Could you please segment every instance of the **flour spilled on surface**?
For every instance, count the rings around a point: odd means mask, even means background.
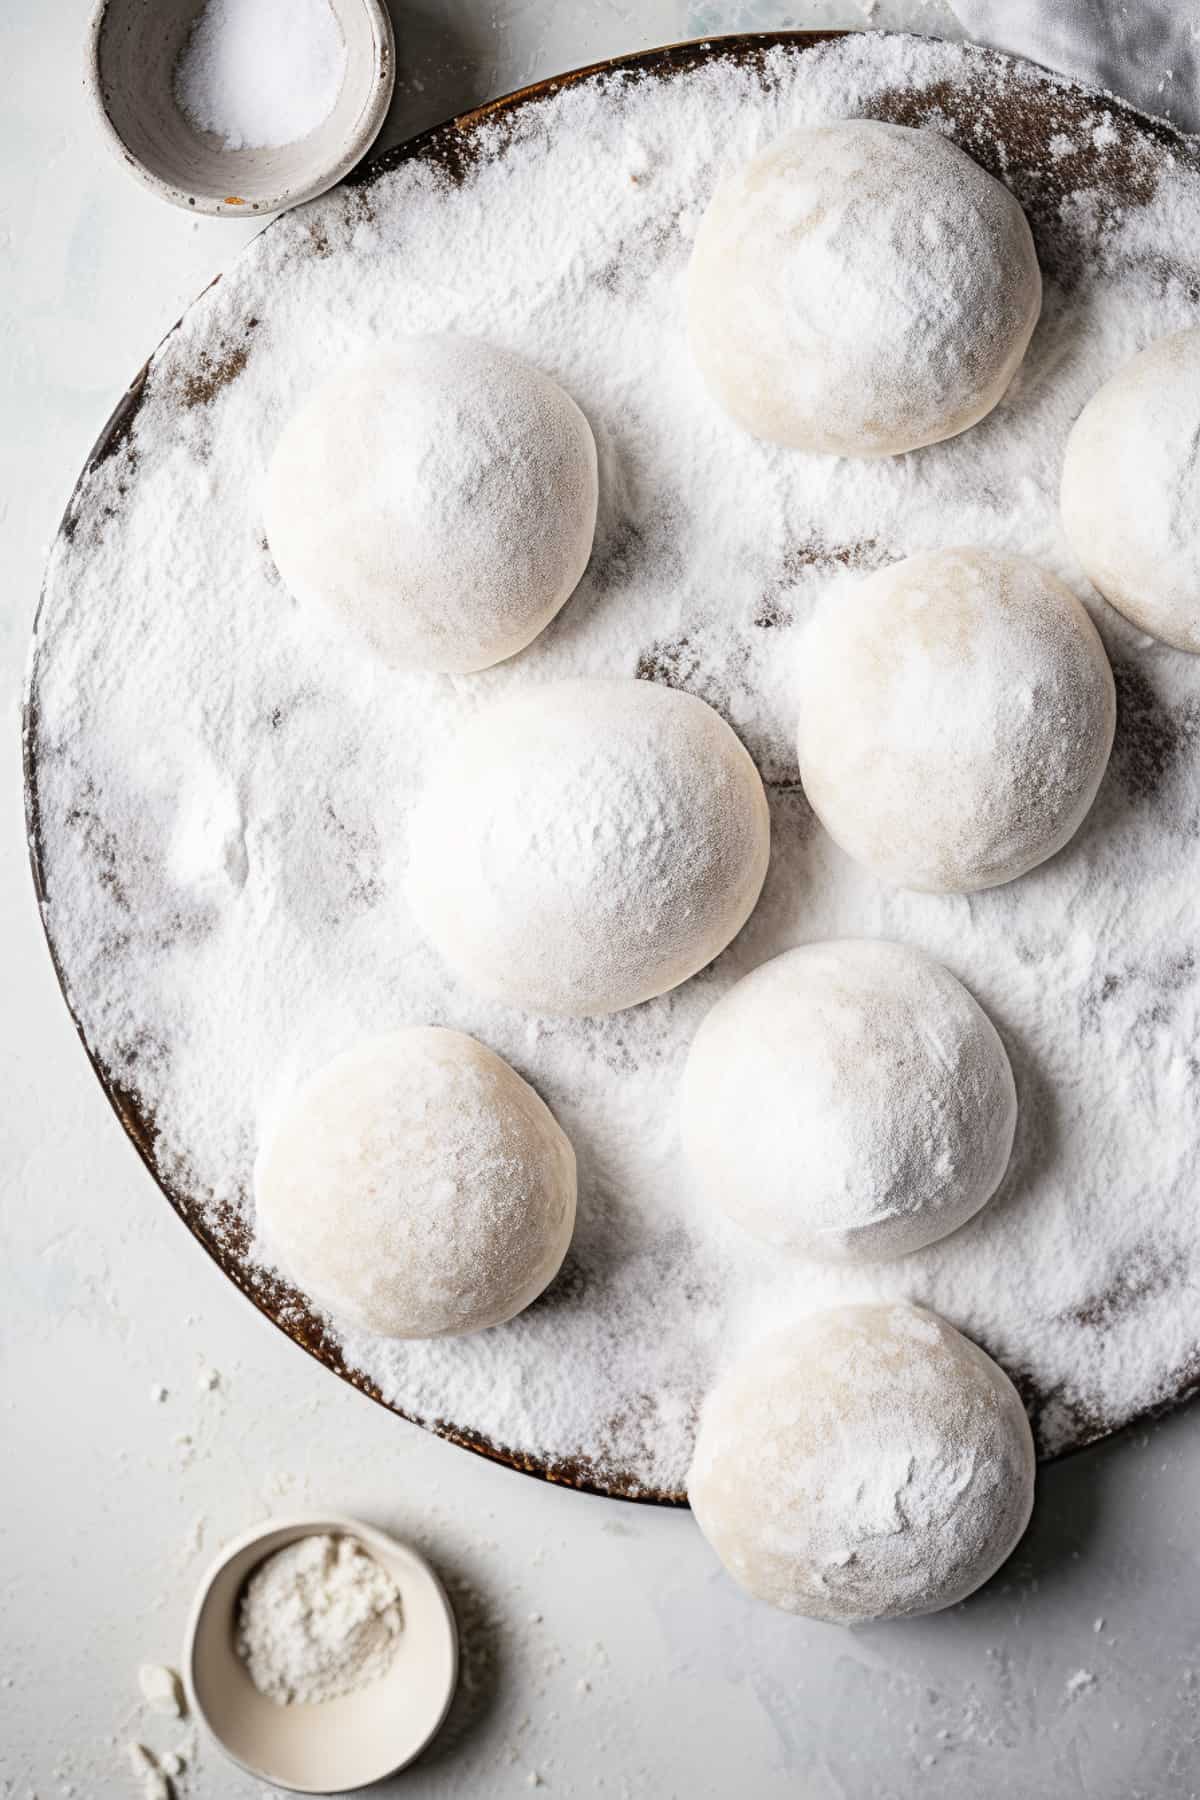
[[[135,1740],[127,1746],[127,1758],[130,1772],[139,1784],[143,1800],[172,1800],[170,1778],[159,1759],[145,1746]]]
[[[139,1668],[138,1679],[142,1697],[149,1708],[154,1712],[178,1719],[185,1711],[178,1674],[169,1666],[157,1664],[144,1664]]]
[[[488,155],[457,183],[417,161],[289,215],[256,241],[157,354],[137,423],[92,475],[51,559],[35,671],[38,793],[50,932],[85,1036],[155,1121],[161,1169],[234,1242],[252,1226],[255,1147],[300,1079],[361,1038],[417,1022],[470,1031],[512,1062],[555,1110],[580,1160],[580,1223],[562,1276],[512,1325],[460,1340],[400,1344],[334,1331],[346,1362],[407,1410],[632,1490],[681,1488],[701,1397],[728,1360],[802,1311],[840,1301],[910,1297],[942,1313],[997,1356],[1032,1402],[1041,1448],[1051,1451],[1175,1391],[1196,1353],[1195,1111],[1200,1013],[1195,894],[1200,870],[1200,664],[1136,633],[1090,592],[1058,526],[1057,483],[1067,429],[1097,385],[1148,340],[1200,319],[1200,173],[1120,114],[1041,73],[955,45],[864,36],[740,69],[714,62],[667,80],[596,76],[487,128]],[[772,869],[753,919],[715,965],[670,995],[590,1022],[527,1017],[458,985],[415,929],[404,899],[408,813],[450,739],[479,709],[518,687],[568,676],[624,675],[677,685],[711,702],[743,737],[767,784],[773,815]],[[962,144],[1011,180],[1033,223],[1047,286],[1042,319],[1015,384],[991,416],[962,437],[900,459],[855,463],[783,451],[742,434],[710,400],[686,350],[683,289],[692,233],[714,183],[789,127],[878,110],[948,130],[959,95]],[[849,862],[815,823],[798,783],[794,747],[797,640],[817,597],[895,558],[957,543],[1032,555],[1074,587],[1101,629],[1116,671],[1120,717],[1112,764],[1093,811],[1067,850],[1017,883],[965,898],[895,892]],[[433,329],[483,336],[536,362],[580,403],[599,442],[601,509],[593,560],[579,590],[540,639],[513,662],[467,678],[388,674],[288,598],[264,546],[261,478],[283,422],[328,370]],[[781,1259],[705,1211],[683,1168],[677,1132],[678,1077],[699,1020],[739,976],[795,943],[860,934],[909,942],[948,965],[990,1013],[1012,1059],[1021,1104],[1013,1162],[996,1200],[954,1237],[892,1265],[841,1270]],[[1007,118],[1053,121],[1034,163],[1023,130],[1002,140]]]

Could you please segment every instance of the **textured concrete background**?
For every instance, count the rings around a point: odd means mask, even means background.
[[[45,549],[86,451],[126,382],[165,329],[256,227],[177,214],[136,187],[100,145],[85,114],[78,70],[88,0],[9,0],[0,10],[0,218],[4,601],[0,613],[0,690],[8,744],[0,779],[0,922],[6,947],[0,1041],[4,1484],[0,1552],[0,1795],[134,1796],[124,1750],[132,1737],[166,1750],[190,1733],[138,1709],[138,1663],[175,1660],[194,1582],[220,1542],[259,1517],[322,1506],[363,1515],[424,1545],[452,1583],[467,1663],[449,1730],[394,1790],[411,1800],[529,1793],[611,1796],[975,1800],[1185,1800],[1200,1793],[1200,1411],[1128,1435],[1044,1472],[1033,1529],[999,1580],[956,1611],[913,1624],[846,1632],[787,1620],[746,1602],[717,1569],[689,1518],[550,1490],[425,1437],[340,1385],[264,1324],[198,1251],[157,1195],[101,1098],[59,999],[37,924],[23,851],[17,728],[22,669]],[[799,6],[423,0],[396,10],[401,76],[388,142],[525,81],[610,53],[719,30],[788,25],[892,24],[959,35],[942,0],[826,1]],[[191,1748],[180,1800],[242,1800],[261,1791],[203,1742]]]

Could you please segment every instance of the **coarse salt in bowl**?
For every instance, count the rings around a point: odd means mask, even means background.
[[[391,98],[395,76],[394,37],[383,0],[153,0],[99,0],[89,30],[85,85],[105,137],[128,167],[151,190],[180,207],[209,214],[269,213],[314,197],[336,183],[363,157],[379,132]]]

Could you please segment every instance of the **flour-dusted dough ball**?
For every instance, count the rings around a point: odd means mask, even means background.
[[[439,1028],[412,1027],[366,1042],[324,1066],[298,1090],[260,1156],[255,1179],[259,1234],[289,1275],[341,1323],[392,1338],[422,1338],[478,1331],[513,1318],[541,1292],[557,1272],[572,1236],[576,1205],[576,1163],[571,1145],[546,1105],[503,1059],[466,1034]]]
[[[851,589],[828,596],[804,637],[800,687],[799,762],[805,793],[821,821],[846,853],[898,886],[936,892],[968,892],[1013,880],[1053,854],[1070,839],[1090,807],[1107,764],[1115,726],[1115,689],[1104,647],[1085,610],[1062,582],[1024,558],[969,548],[919,554],[880,570]]]
[[[952,1232],[978,1211],[995,1191],[1011,1153],[1017,1110],[1014,1080],[1002,1042],[983,1010],[950,971],[917,951],[893,942],[849,940],[813,944],[778,955],[736,984],[707,1016],[692,1045],[681,1091],[684,1150],[704,1193],[739,1225],[777,1248],[822,1260],[860,1262],[902,1256]]]
[[[597,509],[597,457],[592,433],[582,411],[554,381],[516,356],[471,339],[447,335],[415,338],[326,382],[289,422],[276,446],[266,480],[266,534],[285,586],[302,602],[324,604],[390,666],[433,671],[469,673],[518,653],[548,624],[576,587],[590,556]]]
[[[478,991],[531,1011],[578,1017],[628,1008],[678,985],[718,955],[746,921],[760,894],[769,857],[769,814],[760,776],[739,739],[710,707],[692,696],[639,680],[567,680],[525,689],[476,717],[434,772],[411,823],[410,899],[419,924],[452,967]]]
[[[997,404],[1025,354],[1041,305],[1041,277],[1024,212],[1008,190],[939,133],[860,119],[796,131],[774,144],[719,187],[697,233],[690,270],[689,325],[693,353],[712,392],[734,419],[758,437],[811,451],[853,456],[892,455],[945,439],[974,425]]]
[[[751,1594],[791,1613],[846,1624],[927,1613],[955,1604],[985,1582],[1007,1558],[1026,1528],[1033,1502],[1035,1455],[1030,1427],[1014,1386],[993,1360],[938,1316],[908,1304],[850,1306],[813,1315],[761,1343],[717,1385],[704,1406],[687,1492],[698,1523],[729,1572]]]
[[[1067,535],[1090,580],[1117,610],[1142,630],[1176,648],[1200,654],[1200,481],[1195,460],[1200,434],[1200,328],[1163,337],[1119,370],[1092,398],[1077,421],[1068,440],[1061,487],[1062,518]]]

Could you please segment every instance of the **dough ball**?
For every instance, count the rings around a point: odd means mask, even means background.
[[[826,1261],[860,1262],[902,1256],[954,1231],[986,1203],[1003,1175],[1012,1147],[1018,1105],[1012,1073],[1000,1038],[980,1006],[948,970],[915,950],[891,942],[851,940],[813,944],[778,955],[736,984],[705,1018],[690,1052],[681,1094],[684,1151],[705,1193],[737,1223],[775,1247]]]
[[[1069,840],[1087,813],[1105,770],[1115,727],[1115,688],[1103,645],[1085,610],[1061,582],[1026,559],[969,548],[913,555],[828,598],[804,637],[800,685],[799,764],[806,795],[827,830],[849,855],[898,886],[936,892],[968,892],[1013,880],[1053,854]]]
[[[580,410],[554,381],[519,358],[478,341],[446,335],[414,338],[326,383],[290,421],[274,450],[266,486],[266,534],[282,579],[299,601],[325,605],[389,665],[407,669],[469,673],[520,652],[549,623],[578,583],[590,556],[597,509],[597,459],[590,427]]]
[[[710,707],[692,696],[639,680],[566,680],[523,690],[475,718],[432,777],[411,823],[410,897],[419,925],[453,968],[478,991],[533,1012],[581,1016],[620,1011],[674,987],[713,959],[745,923],[761,891],[769,855],[769,814],[761,780],[740,740]]]
[[[720,1382],[705,1404],[688,1484],[689,1499],[700,1527],[733,1577],[754,1596],[792,1613],[845,1624],[928,1613],[955,1604],[985,1582],[1011,1553],[1027,1525],[1033,1502],[1035,1455],[1030,1427],[1017,1392],[998,1365],[945,1321],[920,1307],[895,1304],[844,1307],[810,1316],[760,1344]]]
[[[1094,396],[1079,417],[1068,440],[1061,487],[1062,518],[1067,535],[1090,580],[1117,610],[1143,631],[1179,649],[1200,654],[1200,483],[1197,478],[1196,449],[1200,436],[1200,330],[1192,329],[1161,338],[1117,372]]]
[[[290,1276],[341,1323],[392,1338],[422,1338],[477,1331],[510,1320],[541,1292],[557,1272],[571,1239],[576,1209],[576,1163],[571,1145],[546,1105],[503,1059],[464,1033],[416,1026],[366,1042],[323,1067],[297,1091],[258,1161],[256,1184],[259,1234]]]
[[[756,436],[811,451],[853,456],[896,454],[945,439],[977,423],[998,403],[1022,359],[1041,309],[1041,280],[1032,238],[1020,206],[1008,190],[937,132],[858,119],[794,132],[770,147],[718,188],[697,234],[689,277],[689,321],[692,349],[710,390],[733,418]]]

